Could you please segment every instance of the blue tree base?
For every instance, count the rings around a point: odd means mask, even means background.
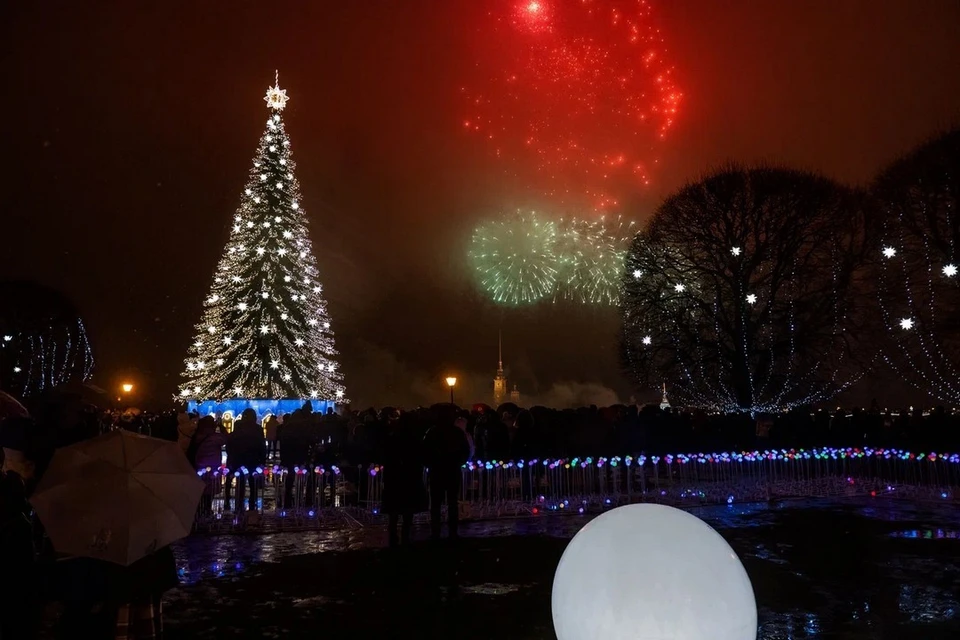
[[[231,418],[238,418],[245,409],[250,408],[257,412],[258,421],[262,422],[266,416],[271,415],[279,416],[291,413],[309,403],[312,407],[313,412],[323,414],[330,408],[335,408],[335,403],[329,400],[237,398],[221,401],[210,400],[200,401],[192,400],[187,403],[187,410],[203,416],[213,414],[219,419],[228,413]]]

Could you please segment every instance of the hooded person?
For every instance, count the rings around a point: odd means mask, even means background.
[[[193,419],[191,415],[187,413],[179,413],[177,416],[177,442],[184,454],[188,454],[193,437],[197,429],[197,421]]]

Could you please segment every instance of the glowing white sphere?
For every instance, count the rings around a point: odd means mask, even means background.
[[[655,504],[638,504],[616,508],[589,522],[573,539],[564,552],[555,575],[552,591],[552,614],[557,640],[755,640],[757,635],[757,608],[751,582],[737,555],[720,535],[702,520],[682,510]]]

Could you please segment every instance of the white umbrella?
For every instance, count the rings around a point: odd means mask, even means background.
[[[56,550],[61,553],[105,560],[126,566],[162,547],[189,534],[198,502],[204,486],[176,443],[119,430],[57,450],[31,501]]]

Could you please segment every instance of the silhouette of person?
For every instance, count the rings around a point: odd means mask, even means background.
[[[462,465],[469,459],[470,447],[465,432],[467,417],[459,413],[453,424],[441,422],[429,430],[424,439],[425,458],[429,469],[430,499],[431,503],[431,532],[434,540],[441,538],[442,506],[446,502],[449,534],[453,540],[457,537],[459,520],[458,501],[462,480]]]

